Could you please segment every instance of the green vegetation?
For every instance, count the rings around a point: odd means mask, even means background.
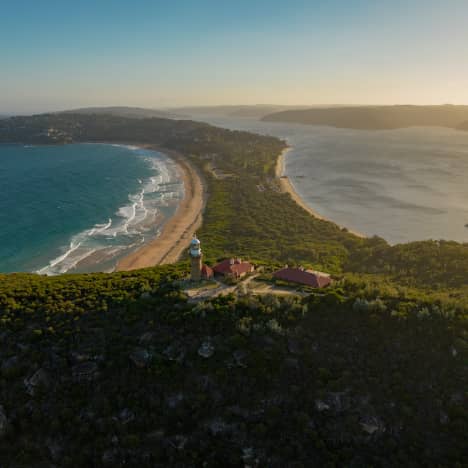
[[[5,324],[11,322],[10,314],[20,311],[25,314],[24,319],[30,313],[35,314],[39,312],[44,314],[65,313],[84,313],[91,309],[97,311],[106,311],[111,306],[117,306],[128,301],[139,297],[149,291],[154,291],[163,280],[165,283],[182,278],[187,271],[182,264],[161,267],[157,269],[143,269],[136,272],[119,272],[111,274],[98,273],[83,275],[62,275],[54,277],[48,277],[25,273],[17,274],[0,275],[0,301],[1,323]]]
[[[127,273],[71,275],[50,278],[27,274],[0,275],[0,466],[240,466],[310,466],[311,460],[318,466],[465,466],[468,462],[465,449],[468,330],[468,244],[429,241],[390,246],[381,238],[361,239],[331,223],[313,218],[280,190],[273,174],[277,156],[285,145],[277,139],[219,129],[196,122],[62,114],[0,120],[0,142],[59,143],[74,141],[121,141],[153,144],[183,153],[204,174],[209,194],[203,226],[199,233],[208,262],[233,255],[247,257],[265,266],[265,274],[284,263],[301,264],[332,272],[338,280],[333,288],[299,297],[231,295],[192,305],[178,286],[188,269],[185,263]]]
[[[289,110],[266,115],[262,120],[301,123],[315,125],[326,125],[341,128],[366,129],[392,129],[416,126],[435,126],[464,129],[462,124],[468,120],[468,106],[443,105],[439,106],[423,106],[400,105],[396,106],[365,106],[324,108]]]
[[[247,464],[261,466],[306,466],[312,458],[320,466],[453,466],[466,464],[466,372],[467,331],[462,321],[467,311],[444,302],[434,303],[412,297],[411,292],[375,286],[361,279],[349,280],[324,294],[298,298],[227,296],[193,306],[175,286],[184,267],[167,266],[126,274],[78,275],[56,278],[21,275],[2,278],[0,336],[2,341],[0,379],[0,433],[0,465],[13,466],[157,466],[240,466]]]

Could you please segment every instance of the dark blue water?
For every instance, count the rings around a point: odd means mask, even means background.
[[[38,271],[49,274],[56,274],[71,271],[93,271],[111,268],[117,259],[156,234],[163,221],[175,211],[181,192],[181,183],[174,164],[162,154],[134,147],[96,144],[76,144],[61,146],[38,146],[32,147],[0,145],[0,272],[25,271]]]

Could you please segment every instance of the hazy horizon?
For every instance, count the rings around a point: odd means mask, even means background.
[[[6,110],[0,107],[0,116],[16,116],[33,114],[52,113],[91,108],[135,108],[165,112],[175,111],[182,109],[208,108],[213,109],[227,107],[231,107],[235,108],[242,107],[279,107],[306,108],[349,107],[409,106],[468,106],[468,103],[460,103],[454,104],[450,103],[430,104],[415,104],[408,102],[406,103],[384,104],[379,103],[361,104],[357,103],[323,104],[287,104],[281,103],[249,104],[242,103],[236,104],[215,104],[209,105],[205,104],[177,105],[162,107],[153,107],[114,103],[115,104],[92,105],[61,108],[41,108],[22,111],[12,110]]]
[[[208,109],[227,108],[231,107],[235,108],[248,107],[246,108],[259,107],[279,107],[298,109],[303,108],[322,108],[345,107],[369,107],[392,106],[419,106],[423,107],[436,106],[468,106],[468,103],[464,103],[454,104],[450,103],[432,104],[420,104],[406,103],[384,104],[379,103],[369,104],[358,104],[354,103],[346,104],[284,104],[280,103],[250,104],[237,103],[235,104],[221,104],[205,105],[201,104],[195,105],[176,105],[164,107],[149,107],[132,105],[118,104],[89,105],[81,107],[76,107],[47,109],[47,108],[21,112],[22,111],[11,111],[0,109],[0,116],[15,116],[66,112],[66,111],[97,108],[117,108],[140,109],[167,112],[188,109],[206,108]]]
[[[160,1],[138,0],[130,5],[122,0],[113,1],[112,8],[87,0],[75,4],[46,0],[39,9],[32,0],[20,0],[4,6],[0,23],[0,39],[7,47],[1,48],[0,113],[34,113],[84,107],[125,106],[162,109],[171,107],[269,104],[293,106],[318,105],[468,104],[468,28],[468,3],[463,0],[444,2],[419,0],[383,2],[360,0],[319,2],[312,0],[292,0],[286,4],[277,0],[245,0],[222,6],[213,0],[182,0],[173,6]]]

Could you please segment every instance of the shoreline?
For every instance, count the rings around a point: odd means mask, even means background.
[[[163,153],[173,160],[180,171],[184,187],[184,195],[175,213],[163,226],[159,235],[146,243],[135,251],[130,253],[118,261],[114,271],[129,271],[164,264],[175,263],[187,246],[195,231],[202,225],[202,214],[206,201],[206,187],[197,169],[183,156],[177,152],[149,144],[133,144],[141,148],[154,150]]]
[[[292,148],[288,146],[279,155],[276,163],[275,172],[275,177],[279,180],[280,188],[283,193],[288,193],[296,204],[297,204],[314,217],[320,220],[331,222],[341,229],[345,229],[350,233],[361,238],[366,238],[367,236],[359,232],[340,225],[331,219],[324,217],[308,205],[305,202],[299,195],[293,185],[288,176],[284,175],[285,163],[285,156]]]

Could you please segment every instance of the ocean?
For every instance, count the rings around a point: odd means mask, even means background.
[[[444,128],[410,128],[398,130],[367,131],[275,122],[263,122],[256,119],[227,116],[195,114],[191,118],[234,130],[244,130],[284,138],[292,149],[285,156],[284,174],[288,176],[299,196],[315,211],[338,224],[369,236],[377,235],[384,238],[392,244],[429,239],[468,242],[468,137],[468,133]]]
[[[166,221],[174,214],[183,195],[183,183],[175,163],[163,153],[131,146],[103,144],[73,144],[60,146],[42,146],[0,145],[0,272],[13,272],[22,271],[53,275],[72,272],[111,271],[119,259],[157,235]]]

